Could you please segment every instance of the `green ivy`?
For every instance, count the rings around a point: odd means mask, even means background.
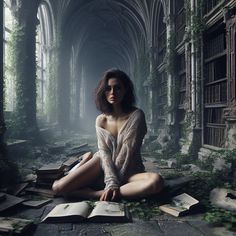
[[[185,164],[189,164],[194,162],[194,157],[192,155],[188,154],[177,153],[172,157],[175,159],[176,159],[177,168],[179,168],[183,165]]]
[[[167,48],[166,59],[167,63],[166,70],[169,74],[173,75],[175,73],[176,67],[176,51],[175,46],[176,48],[175,41],[176,41],[175,39],[175,35],[173,32],[168,39],[167,44]]]
[[[11,71],[11,75],[14,79],[15,90],[16,94],[16,107],[14,112],[13,117],[8,126],[11,131],[10,133],[12,137],[19,138],[28,138],[32,139],[33,134],[37,134],[36,119],[35,121],[36,109],[36,84],[35,79],[31,77],[34,73],[36,79],[36,66],[35,61],[34,54],[30,55],[27,52],[27,39],[36,36],[36,30],[29,35],[28,26],[25,24],[19,24],[17,21],[13,27],[9,43],[9,71]],[[26,66],[30,61],[30,66],[26,67]]]
[[[204,2],[203,0],[199,0],[198,2],[198,6],[195,9],[195,11],[192,10],[190,0],[185,0],[185,6],[186,22],[189,27],[190,27],[191,31],[192,38],[199,46],[201,35],[205,28],[205,22],[203,16]],[[190,33],[189,31],[188,33]]]
[[[203,219],[212,224],[216,225],[223,226],[227,229],[232,230],[236,230],[236,215],[231,212],[230,211],[218,208],[212,207],[212,209],[204,215]]]
[[[128,208],[133,217],[136,217],[145,220],[149,220],[162,214],[159,208],[157,201],[149,199],[148,200],[144,198],[145,199],[143,199],[139,201],[130,201],[124,200],[122,201]]]
[[[187,112],[185,115],[183,128],[182,133],[183,131],[183,138],[187,141],[188,141],[187,138],[188,140],[188,135],[192,130],[192,125],[194,114],[193,112]]]

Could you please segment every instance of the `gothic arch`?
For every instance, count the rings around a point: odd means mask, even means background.
[[[52,50],[54,46],[55,33],[54,26],[54,20],[52,8],[50,2],[46,0],[40,2],[37,15],[38,19],[38,26],[36,38],[37,40],[36,45],[37,67],[37,81],[38,79],[37,88],[37,94],[38,92],[37,101],[37,105],[39,116],[46,116],[46,101],[47,93],[48,87],[47,89],[49,78],[49,71],[50,63],[52,55]]]

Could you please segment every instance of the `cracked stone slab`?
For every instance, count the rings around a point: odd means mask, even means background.
[[[214,228],[210,226],[207,222],[199,220],[193,220],[191,221],[186,221],[193,227],[199,229],[204,235],[209,236],[231,236],[236,235],[236,233],[234,232],[229,231],[223,227],[214,227]]]
[[[48,235],[58,236],[60,235],[60,231],[59,230],[58,225],[54,224],[39,224],[36,229],[34,233],[30,235],[39,236],[50,236]]]
[[[118,225],[114,225],[106,227],[105,228],[106,230],[110,232],[112,236],[144,236],[142,235],[154,236],[163,235],[163,234],[158,225],[156,221],[138,221],[138,222],[122,224]]]
[[[164,235],[169,236],[205,236],[205,234],[204,234],[195,227],[194,227],[187,222],[179,220],[177,221],[172,221],[168,220],[170,221],[158,221],[159,226]]]

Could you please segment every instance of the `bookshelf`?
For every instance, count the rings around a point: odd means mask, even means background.
[[[227,71],[226,34],[224,27],[216,29],[213,33],[212,31],[211,34],[205,35],[204,44],[205,45],[204,50],[204,144],[212,145],[213,146],[222,147],[224,142],[225,129],[226,127],[223,117],[223,111],[227,105]]]

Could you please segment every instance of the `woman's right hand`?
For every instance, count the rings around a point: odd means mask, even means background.
[[[120,194],[119,188],[113,188],[115,189],[110,189],[104,190],[104,191],[100,198],[100,201],[114,201],[119,198]]]

